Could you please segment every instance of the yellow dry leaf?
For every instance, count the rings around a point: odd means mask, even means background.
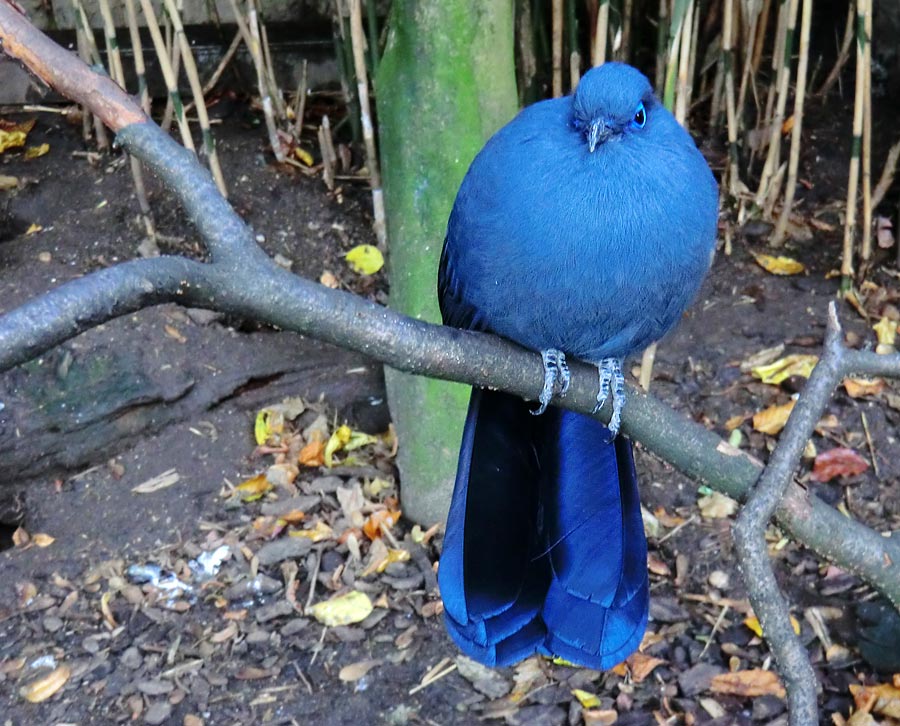
[[[342,425],[332,433],[325,447],[324,454],[324,465],[330,468],[334,466],[333,455],[342,449],[346,443],[350,441],[352,434],[352,430],[347,425]]]
[[[283,433],[284,429],[284,416],[283,411],[265,408],[259,411],[256,417],[254,427],[254,434],[257,445],[261,446],[267,443],[271,439]]]
[[[25,233],[27,235],[32,235],[42,231],[43,227],[36,223],[32,223],[27,229]]]
[[[878,344],[891,347],[896,346],[897,322],[893,321],[886,317],[882,317],[880,321],[873,326],[877,336]]]
[[[377,443],[379,437],[359,431],[352,430],[348,441],[342,446],[343,450],[348,451],[357,449],[367,445]]]
[[[849,396],[853,398],[858,398],[866,396],[872,396],[880,394],[885,389],[885,381],[880,378],[869,379],[865,378],[856,378],[848,377],[844,379],[843,384]]]
[[[629,656],[626,662],[631,673],[632,681],[636,683],[641,683],[649,676],[656,667],[665,663],[665,660],[647,655],[638,651]]]
[[[381,269],[384,264],[384,259],[382,253],[374,246],[365,244],[356,246],[345,255],[345,258],[355,272],[365,275],[372,275]]]
[[[787,693],[775,672],[759,669],[752,669],[721,674],[713,677],[711,687],[712,693],[729,694],[748,698],[768,695],[774,695],[784,699]]]
[[[793,258],[782,256],[772,256],[764,254],[753,254],[755,261],[764,269],[772,274],[786,276],[799,274],[805,271],[804,265]]]
[[[111,630],[117,628],[118,624],[110,608],[110,603],[113,596],[112,592],[106,590],[101,597],[100,605],[104,620]]]
[[[49,143],[40,144],[42,145],[27,148],[24,154],[24,159],[34,159],[42,156],[48,153],[50,149]]]
[[[583,708],[589,709],[598,708],[601,704],[600,698],[594,694],[578,688],[571,690],[572,695],[576,698]]]
[[[749,616],[743,620],[743,624],[755,634],[759,637],[763,637],[763,633],[761,625],[758,619],[754,616]],[[791,614],[790,619],[792,627],[796,635],[800,635],[800,624]]]
[[[236,489],[239,493],[242,501],[247,502],[256,501],[273,488],[273,486],[268,480],[264,474],[259,474],[246,480],[237,486]]]
[[[753,415],[753,428],[762,433],[773,435],[778,434],[784,427],[796,402],[794,399],[785,404],[777,405],[772,406]]]
[[[18,188],[19,183],[19,179],[17,177],[4,175],[0,174],[0,191],[6,191]]]
[[[359,680],[365,676],[371,669],[383,663],[381,659],[370,659],[361,661],[342,667],[338,675],[340,680],[346,682],[354,682]]]
[[[787,117],[782,124],[782,128],[781,130],[783,135],[790,134],[793,128],[795,121],[794,115]]]
[[[369,597],[365,593],[355,590],[348,593],[314,605],[310,609],[310,614],[319,622],[329,627],[353,624],[363,620],[373,611],[373,606]]]
[[[46,547],[52,545],[56,538],[44,533],[37,533],[32,536],[32,541],[39,547]]]
[[[726,518],[734,514],[737,509],[737,502],[729,497],[714,490],[711,494],[701,497],[698,501],[698,507],[703,518],[708,519],[713,519]]]
[[[20,694],[23,698],[31,703],[40,703],[50,698],[63,687],[69,678],[71,672],[69,667],[65,665],[60,665],[50,673],[26,685],[20,689]]]
[[[12,542],[15,547],[23,547],[31,543],[31,535],[20,525],[12,534]]]
[[[304,537],[309,539],[314,543],[333,537],[333,530],[325,523],[319,520],[312,529],[292,530],[287,534],[292,537]]]
[[[298,463],[304,466],[311,467],[316,467],[324,464],[324,451],[325,445],[322,441],[314,440],[306,444],[299,453],[298,458]]]
[[[618,712],[613,709],[589,709],[582,712],[582,717],[586,726],[612,726],[618,719]]]
[[[314,165],[314,160],[312,156],[309,152],[304,149],[300,147],[294,147],[294,154],[299,161],[310,167]]]
[[[777,385],[791,376],[800,376],[808,378],[818,361],[818,356],[807,354],[792,354],[779,359],[770,364],[757,366],[751,369],[752,375],[764,383]]]
[[[0,128],[0,153],[10,148],[21,147],[25,144],[27,133],[20,130],[6,131]]]

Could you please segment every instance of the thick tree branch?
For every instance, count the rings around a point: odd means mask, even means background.
[[[750,600],[786,682],[790,703],[791,726],[815,724],[818,718],[816,678],[805,649],[793,630],[789,614],[789,606],[778,586],[767,551],[765,532],[767,524],[793,484],[793,478],[805,447],[835,390],[846,375],[859,373],[900,377],[900,355],[883,356],[845,349],[835,305],[832,301],[829,310],[824,351],[789,418],[766,468],[733,527],[735,542]],[[892,601],[897,606],[896,593]]]
[[[82,331],[111,318],[166,300],[240,315],[349,348],[407,372],[503,390],[536,400],[543,380],[541,357],[493,336],[441,327],[414,320],[345,292],[330,289],[295,276],[275,265],[256,244],[252,232],[218,193],[208,172],[143,115],[128,95],[37,32],[4,0],[0,0],[0,40],[8,54],[18,57],[56,89],[90,108],[118,133],[117,141],[150,166],[181,200],[211,253],[209,264],[171,257],[129,262],[76,279],[0,317],[0,371],[27,360]],[[900,608],[900,543],[846,518],[792,481],[801,452],[834,388],[845,374],[860,373],[900,377],[900,355],[884,356],[844,349],[831,331],[825,353],[804,391],[758,488],[734,529],[752,600],[788,683],[793,713],[804,719],[815,713],[814,681],[805,654],[791,633],[786,604],[778,589],[766,555],[763,533],[772,513],[788,535],[870,583]],[[630,388],[622,431],[692,478],[741,500],[747,497],[763,470],[762,464],[652,398]],[[597,372],[589,365],[573,363],[571,391],[561,405],[583,413],[593,412]],[[607,421],[608,408],[598,415]]]

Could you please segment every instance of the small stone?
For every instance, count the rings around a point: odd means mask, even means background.
[[[250,597],[275,594],[282,589],[282,585],[279,581],[264,574],[260,573],[255,578],[249,579],[246,578],[232,584],[224,592],[224,596],[229,600],[240,600]]]
[[[727,590],[730,583],[730,579],[728,574],[721,570],[715,570],[709,574],[708,580],[710,585],[718,589]]]
[[[332,476],[324,476],[322,477],[317,477],[310,482],[309,489],[312,491],[323,493],[335,493],[339,487],[343,486],[344,482],[340,477]]]
[[[120,662],[127,668],[134,670],[138,669],[142,665],[143,659],[137,647],[131,646],[122,652],[120,658]]]
[[[61,618],[51,615],[46,615],[43,619],[43,627],[48,633],[52,633],[56,632],[62,628],[64,624]]]
[[[308,626],[310,622],[309,619],[303,618],[294,618],[286,623],[280,630],[280,634],[284,637],[289,637],[301,632]]]
[[[152,696],[157,695],[164,695],[170,693],[174,690],[174,684],[169,681],[154,679],[139,681],[136,685],[137,689],[144,694]]]
[[[202,718],[192,714],[186,714],[183,721],[183,726],[204,726],[204,722]]]
[[[148,708],[144,717],[144,722],[153,726],[157,726],[166,722],[171,714],[172,706],[166,701],[156,701]]]
[[[286,599],[281,599],[269,605],[264,606],[258,609],[254,617],[258,623],[264,623],[281,617],[285,617],[291,615],[295,612],[294,607]]]
[[[247,635],[246,642],[250,645],[259,645],[268,643],[270,639],[270,633],[264,630],[254,630]]]
[[[259,550],[256,555],[260,564],[264,566],[278,563],[288,559],[295,559],[303,556],[313,549],[311,540],[305,537],[289,537],[268,543]]]
[[[723,668],[706,663],[700,663],[685,671],[679,674],[677,678],[679,686],[683,695],[687,697],[693,697],[709,689],[711,685],[712,680],[715,676],[725,672]]]
[[[754,698],[752,702],[752,713],[751,718],[755,721],[761,721],[769,725],[774,718],[784,713],[786,706],[783,700],[773,695],[764,695],[759,697]]]
[[[307,512],[317,505],[321,502],[321,497],[312,495],[300,495],[286,499],[263,503],[261,510],[262,514],[268,516],[280,516],[297,510]]]
[[[659,597],[657,598],[651,598],[650,607],[650,616],[655,622],[664,623],[676,623],[688,620],[690,616],[686,610],[678,604],[674,598],[668,597]]]
[[[456,659],[457,668],[460,675],[470,682],[477,691],[492,699],[503,698],[511,689],[510,683],[496,671],[489,668],[465,656],[459,655]]]
[[[43,263],[49,263],[52,258],[50,252],[43,251],[38,254],[38,260]]]

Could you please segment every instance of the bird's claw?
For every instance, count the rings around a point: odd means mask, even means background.
[[[540,406],[536,409],[531,411],[532,415],[540,415],[544,413],[554,396],[564,397],[570,386],[570,374],[564,352],[554,349],[549,349],[541,352],[544,370],[544,383],[539,399]]]
[[[617,435],[621,424],[621,416],[625,401],[625,382],[622,370],[622,361],[615,358],[603,358],[598,365],[599,379],[599,391],[597,397],[597,404],[593,412],[598,413],[612,393],[612,413],[607,427],[614,438]]]

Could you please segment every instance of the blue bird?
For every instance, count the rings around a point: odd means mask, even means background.
[[[538,652],[589,667],[606,670],[624,659],[640,645],[648,616],[647,546],[642,524],[631,442],[617,435],[624,398],[623,359],[662,337],[676,324],[697,292],[710,264],[716,240],[718,193],[716,182],[690,136],[656,98],[646,77],[627,64],[609,63],[586,72],[573,95],[528,106],[486,143],[463,180],[450,217],[439,270],[438,290],[444,323],[455,327],[492,332],[542,354],[546,376],[538,410],[506,393],[476,389],[472,391],[438,574],[448,631],[463,652],[488,665],[508,665]],[[566,355],[597,365],[599,373],[598,409],[610,395],[614,407],[608,428],[592,417],[548,406],[554,395],[564,395],[569,380]]]

